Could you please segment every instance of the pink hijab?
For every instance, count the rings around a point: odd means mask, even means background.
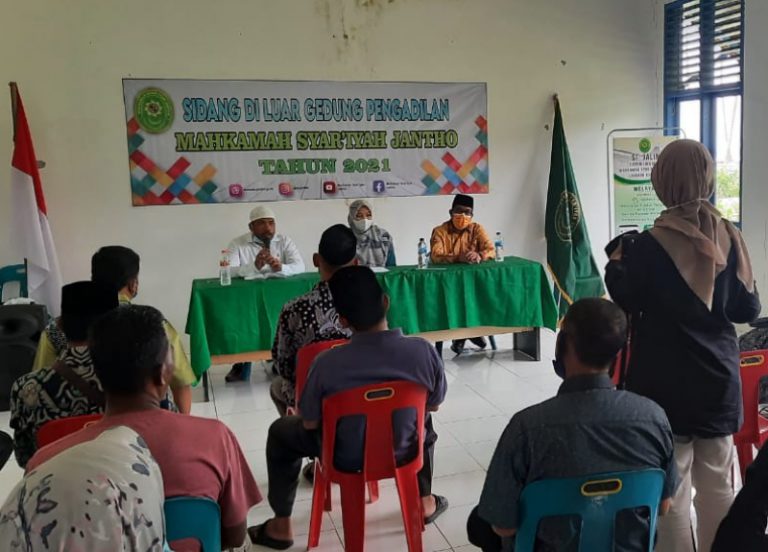
[[[736,249],[737,276],[751,293],[754,288],[754,279],[749,255],[741,234],[709,201],[714,191],[715,181],[715,166],[709,151],[698,141],[683,139],[672,142],[662,151],[652,172],[651,179],[657,195],[667,208],[656,220],[650,232],[670,256],[679,272],[691,289],[711,311],[716,277],[724,270],[732,247]]]

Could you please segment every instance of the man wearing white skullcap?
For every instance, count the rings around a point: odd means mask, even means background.
[[[249,220],[249,232],[232,240],[229,245],[230,266],[235,276],[255,277],[260,273],[265,275],[269,273],[280,273],[284,275],[290,275],[305,272],[305,266],[297,247],[289,237],[276,233],[275,214],[267,205],[258,205],[251,210]],[[235,363],[225,379],[229,382],[248,380],[251,372],[251,362]]]
[[[234,239],[228,246],[230,253],[230,265],[234,270],[234,275],[245,277],[253,276],[257,273],[266,274],[272,272],[290,275],[305,272],[305,266],[298,249],[293,241],[286,236],[276,233],[275,214],[269,207],[264,205],[258,205],[250,211],[249,224],[249,232]]]

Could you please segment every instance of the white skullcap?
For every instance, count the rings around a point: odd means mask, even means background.
[[[252,222],[261,219],[269,218],[274,219],[276,218],[274,212],[268,207],[264,205],[258,205],[252,209],[250,213],[250,217],[249,221]]]

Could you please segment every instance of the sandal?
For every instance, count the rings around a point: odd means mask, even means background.
[[[265,530],[269,520],[268,520],[259,525],[248,528],[248,534],[250,539],[253,544],[258,545],[277,550],[286,550],[293,546],[294,540],[283,540],[275,539],[269,536]]]
[[[448,509],[449,505],[447,498],[443,496],[439,495],[434,495],[436,508],[434,512],[429,516],[424,518],[425,525],[432,523],[443,513]]]

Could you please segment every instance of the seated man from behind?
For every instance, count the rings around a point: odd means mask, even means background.
[[[91,280],[112,287],[116,292],[121,305],[129,304],[138,295],[140,259],[139,255],[129,248],[121,246],[107,246],[100,248],[91,258]],[[190,413],[192,398],[191,385],[197,380],[183,348],[179,334],[166,319],[164,323],[167,336],[172,348],[174,363],[174,377],[170,386],[174,401],[179,411],[185,414]],[[53,321],[41,336],[33,370],[51,365],[61,350],[64,342],[63,335],[57,321]]]
[[[611,472],[658,468],[666,472],[660,512],[665,513],[668,509],[677,484],[672,431],[664,412],[655,402],[630,392],[615,390],[608,371],[626,342],[627,322],[623,311],[611,302],[601,299],[584,299],[573,304],[568,311],[558,338],[555,355],[555,372],[565,379],[556,397],[521,411],[514,415],[501,437],[491,461],[478,507],[473,510],[468,521],[469,541],[486,552],[502,550],[503,538],[512,538],[517,529],[520,515],[518,500],[526,484],[542,479],[573,477]],[[648,516],[626,511],[618,514],[616,528],[616,551],[648,551]],[[546,518],[538,525],[537,550],[578,550],[578,530],[568,519]]]
[[[104,398],[101,386],[94,370],[87,342],[88,327],[101,315],[118,306],[117,297],[110,287],[85,281],[65,285],[62,289],[61,315],[59,323],[66,337],[67,343],[60,356],[51,366],[26,374],[15,381],[11,389],[10,406],[11,414],[10,425],[14,430],[14,450],[19,466],[24,467],[37,449],[36,435],[41,426],[50,421],[67,417],[100,413],[104,411]]]
[[[433,229],[430,241],[430,261],[435,264],[463,263],[470,264],[479,263],[496,258],[494,245],[481,225],[472,221],[474,213],[474,200],[470,195],[457,194],[454,198],[451,209],[449,210],[450,220]],[[465,339],[453,340],[451,348],[456,354],[460,354],[464,348]],[[486,340],[482,337],[471,338],[472,343],[482,349],[486,348]]]
[[[241,546],[246,534],[246,515],[251,507],[261,501],[261,495],[235,437],[225,425],[217,420],[179,414],[162,409],[161,404],[173,375],[172,357],[161,313],[152,307],[128,305],[114,310],[98,320],[91,329],[90,348],[96,372],[106,395],[106,413],[102,420],[43,448],[30,460],[26,471],[33,470],[48,459],[73,446],[92,439],[108,428],[122,425],[133,429],[144,439],[161,469],[166,497],[187,496],[207,497],[217,502],[221,509],[222,543],[223,548]],[[171,546],[176,551],[200,550],[195,543],[182,541]]]
[[[280,414],[285,415],[287,408],[295,403],[296,356],[300,348],[315,342],[347,338],[350,334],[349,330],[341,326],[333,303],[327,282],[340,267],[356,264],[356,238],[349,228],[341,224],[337,224],[326,229],[321,236],[318,252],[313,255],[313,265],[319,269],[320,281],[311,291],[285,304],[279,317],[272,353],[278,375],[272,382],[271,396]]]
[[[287,549],[294,544],[291,517],[302,459],[319,455],[321,448],[321,417],[323,400],[335,393],[370,384],[395,380],[404,380],[423,385],[427,391],[427,411],[436,411],[447,393],[443,363],[433,346],[421,338],[404,336],[399,329],[388,330],[386,316],[389,302],[370,268],[353,266],[339,269],[330,280],[329,286],[341,323],[353,330],[350,343],[329,350],[318,356],[312,367],[299,404],[301,415],[280,418],[270,426],[267,444],[267,460],[269,483],[268,501],[276,517],[248,530],[253,543],[276,549]],[[431,492],[434,445],[437,437],[432,427],[431,417],[428,413],[425,421],[424,466],[417,475],[426,523],[434,521],[448,506],[447,499]],[[362,468],[363,427],[360,420],[341,420],[337,432],[335,457],[336,467],[343,470],[356,471]],[[411,416],[395,417],[393,430],[398,441],[397,458],[405,461],[413,457],[412,439],[417,421]]]

